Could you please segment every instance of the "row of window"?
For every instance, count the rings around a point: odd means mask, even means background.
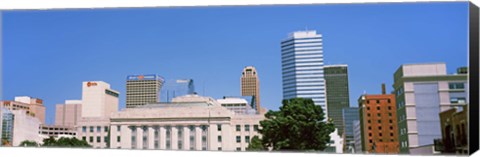
[[[101,132],[102,128],[102,126],[96,126],[96,132],[99,133]],[[95,128],[94,126],[90,126],[89,128],[89,132],[94,132]],[[87,132],[87,126],[83,126],[82,128],[82,132],[85,133]],[[104,132],[108,132],[108,126],[104,126],[103,129],[104,127]]]
[[[93,143],[94,141],[94,139],[95,137],[91,136],[90,136],[88,141],[89,143]],[[96,136],[96,141],[96,143],[101,143],[102,141],[101,142],[101,138],[100,136]],[[103,142],[107,143],[109,140],[107,136],[105,136]],[[85,135],[84,137],[83,135],[82,140],[87,141],[87,137]]]
[[[389,123],[392,124],[393,122],[392,118],[391,120],[390,118]],[[381,123],[381,120],[377,120],[377,123]],[[368,120],[369,125],[371,122],[371,120]]]
[[[376,100],[376,102],[375,100],[376,104],[380,104],[380,100]],[[387,99],[387,103],[391,103],[391,100],[389,99]],[[370,104],[370,100],[367,100],[367,104]],[[373,100],[372,99],[372,101],[373,101]]]
[[[379,112],[381,110],[380,106],[377,106],[376,108]],[[387,110],[392,110],[392,107],[390,106],[386,107],[389,109]],[[368,105],[367,110],[370,110],[370,107]]]
[[[407,133],[407,129],[405,128],[401,128],[400,131],[400,135],[408,134]]]
[[[252,125],[247,125],[249,124],[245,125],[244,126],[244,131],[250,131],[250,126]],[[253,125],[253,129],[254,131],[258,131],[259,125]],[[236,125],[236,131],[241,131],[241,125]]]
[[[241,136],[236,136],[236,143],[241,143],[241,138],[242,140]],[[245,136],[245,141],[246,143],[250,143],[250,136]]]

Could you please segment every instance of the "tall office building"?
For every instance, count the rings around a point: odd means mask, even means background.
[[[354,142],[354,153],[362,153],[362,139],[361,130],[360,121],[358,120],[354,120],[353,123]]]
[[[45,123],[45,113],[46,109],[44,105],[43,104],[43,100],[38,98],[34,98],[27,96],[20,96],[14,98],[14,101],[0,101],[0,107],[3,106],[3,107],[12,111],[17,110],[25,110],[28,115],[35,117],[39,119],[41,123]]]
[[[432,154],[434,139],[442,139],[440,121],[439,116],[440,112],[448,110],[457,106],[462,106],[468,104],[468,74],[461,67],[456,74],[447,74],[446,63],[426,63],[424,64],[402,64],[394,74],[394,90],[397,102],[397,109],[400,149],[401,153],[420,154]]]
[[[328,117],[332,119],[336,128],[338,129],[339,135],[342,135],[344,130],[344,121],[342,113],[342,108],[349,108],[349,97],[348,74],[348,65],[329,65],[324,67],[324,71],[326,86],[326,95],[327,99]],[[347,127],[350,128],[352,127]]]
[[[58,126],[72,127],[76,125],[78,121],[82,116],[81,115],[82,111],[81,100],[67,100],[66,99],[65,104],[57,104],[56,107],[55,121],[55,125]]]
[[[344,131],[342,135],[344,142],[345,148],[344,146],[345,152],[350,152],[352,153],[355,152],[354,130],[353,121],[359,120],[359,108],[355,107],[346,107],[348,108],[343,108],[342,112],[343,118],[343,123]]]
[[[261,107],[260,106],[260,94],[259,90],[260,90],[258,75],[256,70],[255,67],[251,66],[248,66],[243,69],[241,80],[241,92],[242,96],[254,96],[255,102],[255,106],[254,106],[257,111],[260,111]]]
[[[83,82],[82,93],[82,109],[81,111],[82,117],[109,117],[113,113],[118,111],[119,98],[119,92],[116,91],[110,88],[110,84],[106,83],[102,81],[89,81]]]
[[[311,98],[315,104],[321,106],[325,113],[328,113],[326,105],[326,94],[323,64],[322,34],[317,34],[316,31],[299,31],[291,33],[289,37],[281,42],[282,60],[283,95],[283,99],[297,98],[295,97],[307,98]]]
[[[373,153],[379,153],[384,154],[391,153],[395,154],[399,153],[399,145],[398,138],[397,121],[395,101],[395,94],[386,94],[384,83],[382,86],[382,94],[378,95],[366,94],[361,96],[358,100],[360,111],[360,121],[362,141],[362,147],[364,152]]]
[[[194,94],[195,92],[194,82],[193,79],[177,79],[173,80],[165,80],[163,84],[162,85],[160,92],[160,101],[158,102],[171,102],[173,98],[181,96],[189,95],[190,94]]]
[[[164,81],[163,77],[156,75],[129,75],[128,77],[127,75],[126,88],[126,107],[129,108],[144,105],[148,103],[153,103],[160,102],[160,89],[161,89],[164,82]]]

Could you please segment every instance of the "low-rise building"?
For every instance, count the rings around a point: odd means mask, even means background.
[[[259,122],[265,118],[260,114],[237,114],[223,106],[216,100],[212,98],[195,95],[188,95],[174,98],[171,103],[153,103],[132,108],[128,108],[112,115],[111,119],[110,148],[139,149],[191,150],[215,150],[238,151],[245,151],[250,141],[254,136],[258,136]]]
[[[75,137],[77,131],[72,127],[63,126],[53,125],[42,125],[40,126],[40,130],[39,132],[42,137],[42,138],[55,137]]]
[[[23,110],[14,110],[13,112],[12,110],[14,122],[13,125],[13,131],[12,146],[19,146],[20,143],[26,140],[30,141],[34,141],[38,143],[41,143],[43,139],[39,134],[39,130],[41,122],[36,118],[31,116],[28,114]]]
[[[440,122],[441,126],[443,150],[439,150],[443,153],[448,154],[464,154],[464,155],[468,154],[468,109],[466,105],[465,106],[451,109],[444,111],[439,114],[440,118]]]
[[[14,101],[0,101],[0,107],[3,107],[11,111],[18,110],[24,110],[29,115],[35,117],[39,119],[41,123],[45,123],[45,112],[46,108],[43,104],[43,100],[38,98],[34,98],[26,96],[20,96],[14,98]]]

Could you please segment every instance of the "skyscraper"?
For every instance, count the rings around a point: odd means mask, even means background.
[[[126,87],[126,107],[129,108],[136,107],[134,106],[144,105],[148,103],[153,103],[160,102],[160,90],[164,82],[164,80],[161,76],[150,74],[152,75],[131,75],[127,76]]]
[[[194,94],[195,92],[194,82],[193,79],[180,79],[170,80],[166,79],[162,85],[160,92],[160,102],[171,102],[172,99],[179,96],[184,96],[190,94]]]
[[[458,69],[457,74],[447,74],[446,63],[425,63],[423,64],[405,64],[400,66],[394,74],[394,91],[396,96],[397,104],[398,127],[400,148],[401,153],[420,154],[425,154],[424,148],[434,144],[434,139],[442,139],[439,113],[456,107],[468,104],[468,75],[464,69]],[[429,150],[434,148],[425,148]]]
[[[254,96],[255,102],[255,106],[254,106],[257,111],[260,111],[261,107],[260,106],[260,95],[259,90],[260,86],[259,85],[259,81],[256,69],[252,66],[248,66],[243,69],[241,80],[241,92],[242,96]]]
[[[324,113],[327,113],[326,101],[325,82],[324,76],[323,61],[322,35],[315,32],[317,31],[300,31],[291,33],[289,37],[281,42],[282,60],[283,93],[283,98],[288,99],[297,97],[306,98],[310,98],[314,101],[315,105],[320,105],[324,111]]]
[[[342,108],[349,108],[349,97],[348,74],[348,65],[328,65],[324,67],[324,71],[326,86],[326,92],[327,102],[328,114],[327,112],[329,118],[333,119],[334,124],[338,131],[339,135],[342,135],[344,130],[344,120],[342,114]],[[350,128],[352,127],[347,127]]]
[[[106,83],[102,81],[89,81],[83,82],[82,93],[82,117],[109,117],[111,113],[118,111],[118,106],[119,102],[118,98],[119,94],[117,91],[110,89],[110,84]]]

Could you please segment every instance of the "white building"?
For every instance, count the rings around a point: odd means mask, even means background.
[[[72,127],[76,125],[77,123],[81,118],[82,104],[81,100],[67,100],[66,99],[65,104],[58,104],[56,105],[55,116],[55,125],[60,126]]]
[[[264,116],[259,114],[249,115],[244,115],[236,114],[232,111],[224,107],[216,100],[208,97],[201,97],[197,95],[185,95],[187,96],[177,97],[173,99],[172,103],[159,103],[149,104],[132,108],[128,108],[112,115],[111,120],[110,148],[137,149],[154,149],[177,150],[215,150],[242,151],[246,150],[251,139],[258,134],[259,125],[259,121],[263,120]]]
[[[447,68],[445,63],[423,63],[421,64],[405,64],[400,66],[394,74],[394,89],[396,97],[398,128],[400,147],[400,153],[405,154],[434,154],[434,151],[424,151],[433,149],[434,139],[442,139],[439,113],[455,107],[460,107],[468,104],[468,74],[466,73],[449,74],[447,72]]]
[[[283,99],[298,98],[298,97],[305,98],[310,98],[314,101],[315,105],[320,105],[324,111],[324,113],[328,113],[326,105],[326,94],[324,72],[322,36],[315,31],[300,31],[291,33],[289,37],[281,42],[282,61],[283,95]]]
[[[83,118],[76,123],[78,123],[76,129],[76,136],[78,139],[87,141],[92,147],[93,148],[108,148],[107,145],[109,139],[108,137],[108,133],[110,129],[110,119],[107,117],[85,117]]]
[[[111,113],[117,112],[118,108],[119,100],[118,101],[119,92],[114,90],[110,89],[110,84],[106,83],[102,81],[89,81],[83,82],[82,93],[82,117],[109,117]]]
[[[39,119],[31,116],[27,114],[25,110],[13,110],[12,112],[14,116],[13,133],[13,138],[12,142],[13,146],[19,146],[20,143],[25,140],[34,141],[38,143],[41,143],[43,139],[42,138],[39,134],[39,128],[41,123]]]

